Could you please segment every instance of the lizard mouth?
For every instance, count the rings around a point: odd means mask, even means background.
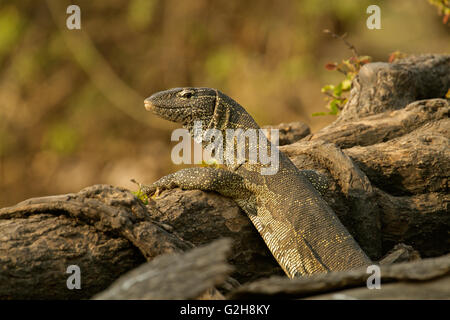
[[[171,112],[169,111],[174,111],[186,109],[186,108],[181,107],[177,107],[161,106],[157,101],[155,102],[152,101],[152,97],[151,97],[144,100],[144,106],[146,110],[151,112],[161,118],[167,120],[178,123],[183,123],[185,119],[183,117],[184,113],[182,112]],[[173,109],[178,109],[176,110]]]

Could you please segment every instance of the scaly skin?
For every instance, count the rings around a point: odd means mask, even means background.
[[[356,268],[372,264],[369,259],[307,178],[290,160],[287,156],[279,152],[279,171],[272,175],[260,175],[262,165],[245,162],[239,166],[228,166],[227,169],[195,168],[184,169],[164,177],[150,186],[143,187],[143,191],[150,195],[160,190],[176,187],[215,191],[225,196],[233,198],[248,216],[262,237],[275,258],[289,277]],[[201,120],[204,124],[203,129],[213,128],[221,130],[225,138],[225,129],[259,129],[258,125],[242,106],[218,90],[207,88],[177,88],[157,93],[145,100],[146,109],[165,119],[183,124],[187,129],[192,130],[194,121]]]

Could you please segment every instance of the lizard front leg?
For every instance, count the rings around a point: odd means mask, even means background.
[[[249,197],[251,193],[245,186],[244,178],[237,174],[226,170],[206,167],[196,167],[183,169],[163,177],[157,181],[150,185],[145,185],[141,186],[141,191],[149,197],[162,191],[179,187],[186,190],[192,190],[196,189],[204,191],[214,191],[236,200]]]
[[[253,193],[247,189],[245,179],[239,175],[230,171],[218,168],[200,167],[194,168],[186,168],[170,174],[161,178],[152,184],[148,185],[139,185],[142,192],[148,196],[157,195],[162,191],[172,189],[178,187],[182,189],[189,190],[215,191],[222,195],[233,199],[249,216],[257,214],[257,202]],[[300,171],[313,185],[321,194],[325,190],[328,184],[325,178],[315,171],[311,170]]]

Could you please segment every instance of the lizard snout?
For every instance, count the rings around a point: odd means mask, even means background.
[[[150,111],[154,109],[154,105],[150,99],[151,98],[148,98],[144,100],[144,106],[147,111]]]

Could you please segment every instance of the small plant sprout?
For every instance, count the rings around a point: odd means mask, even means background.
[[[138,185],[139,189],[136,191],[132,191],[132,195],[133,193],[144,205],[148,205],[149,201],[149,199],[147,195],[143,192],[142,191],[142,185],[134,179],[131,179],[130,181]]]
[[[324,33],[331,35],[334,38],[342,40],[351,51],[353,55],[348,59],[343,60],[339,63],[326,63],[325,68],[330,71],[338,71],[344,75],[344,79],[339,83],[335,85],[331,84],[325,85],[320,91],[326,95],[325,99],[328,103],[327,107],[331,111],[327,112],[321,112],[313,113],[312,116],[333,115],[337,115],[344,106],[347,101],[346,93],[350,91],[352,87],[352,82],[358,73],[361,67],[365,64],[371,62],[371,56],[362,56],[357,52],[356,48],[345,39],[346,34],[340,36],[333,33],[329,30],[324,30]]]

